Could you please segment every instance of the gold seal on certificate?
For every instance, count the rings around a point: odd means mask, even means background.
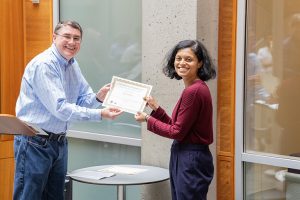
[[[102,105],[106,107],[116,107],[124,111],[129,113],[136,114],[137,112],[141,112],[144,110],[146,103],[144,100],[144,97],[149,96],[152,89],[152,86],[138,82],[114,76],[113,75],[112,80],[110,87],[110,90],[106,96]]]

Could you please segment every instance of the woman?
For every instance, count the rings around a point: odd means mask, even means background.
[[[166,76],[172,79],[183,80],[185,87],[173,111],[172,117],[168,116],[163,108],[159,106],[154,98],[150,97],[145,97],[148,106],[153,110],[150,116],[143,112],[140,112],[135,115],[135,119],[139,122],[147,121],[147,129],[154,133],[167,138],[174,139],[171,149],[170,167],[169,165],[172,196],[172,200],[205,200],[206,198],[209,186],[213,177],[214,169],[212,156],[208,146],[213,142],[212,111],[213,113],[211,95],[209,89],[204,81],[215,78],[216,74],[214,65],[204,45],[198,41],[194,40],[185,40],[178,43],[170,52],[167,56],[163,71]]]

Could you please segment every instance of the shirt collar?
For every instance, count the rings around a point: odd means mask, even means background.
[[[74,62],[74,58],[71,58],[69,61],[62,56],[57,49],[54,43],[51,45],[51,49],[55,56],[58,58],[59,64],[66,67],[73,64]]]

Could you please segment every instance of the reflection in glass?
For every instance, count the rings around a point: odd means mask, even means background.
[[[262,165],[249,163],[245,163],[245,195],[244,200],[260,200],[264,199],[277,200],[294,200],[299,199],[300,195],[300,170],[290,169],[281,168],[267,165]]]
[[[141,0],[87,0],[83,1],[77,0],[60,0],[60,20],[72,19],[77,21],[83,26],[83,37],[81,43],[81,50],[76,58],[85,77],[95,92],[105,84],[110,82],[113,75],[140,82],[141,80]],[[128,137],[140,138],[140,124],[135,121],[132,114],[125,113],[115,120],[103,120],[102,122],[94,123],[81,122],[71,125],[70,129],[76,130],[80,130],[105,134],[110,134]]]
[[[285,155],[289,155],[300,152],[300,133],[299,135],[300,125],[299,117],[300,111],[300,64],[299,60],[300,56],[300,19],[300,1],[270,0],[256,0],[252,1],[247,1],[246,56],[245,84],[246,86],[245,101],[246,101],[245,108],[247,115],[245,115],[245,151],[251,150]]]

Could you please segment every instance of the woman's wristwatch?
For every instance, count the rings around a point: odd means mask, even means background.
[[[150,117],[147,113],[145,116],[145,122],[147,122]]]

